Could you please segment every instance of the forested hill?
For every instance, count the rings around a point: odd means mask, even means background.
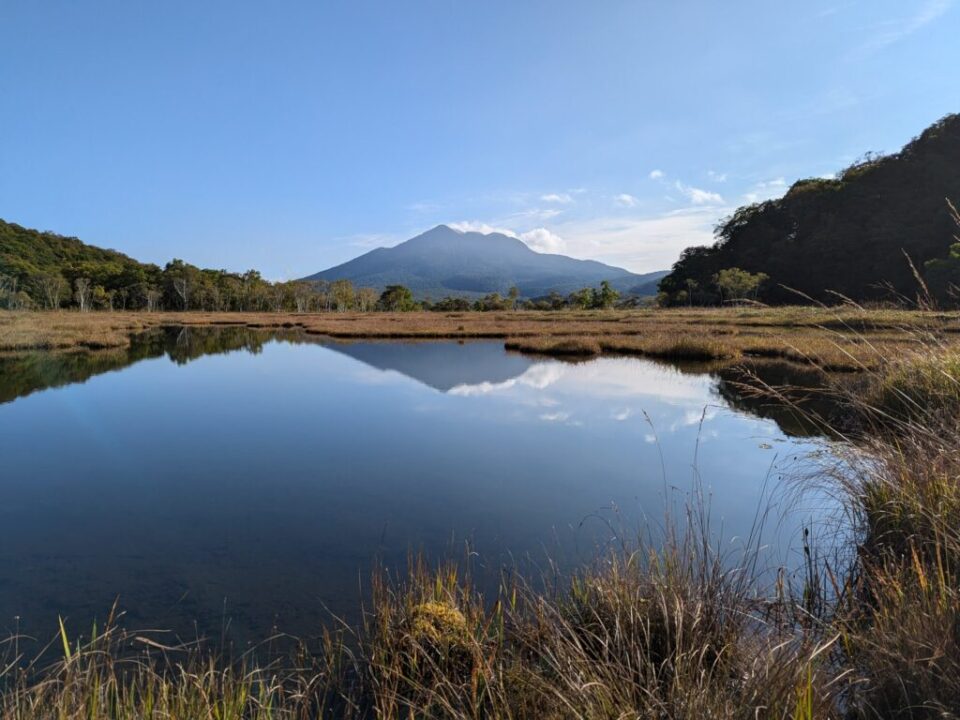
[[[391,277],[407,279],[410,266],[399,262],[378,266],[381,273],[358,274],[358,286],[348,277],[315,277],[304,281],[268,282],[255,269],[242,273],[200,268],[175,258],[164,266],[142,263],[119,252],[98,248],[74,238],[27,228],[0,220],[0,309],[41,309],[120,310],[289,311],[406,310],[421,309],[443,311],[454,309],[501,310],[520,306],[547,310],[568,307],[609,307],[616,303],[620,286],[630,295],[623,302],[634,303],[637,295],[652,295],[661,273],[638,275],[599,263],[534,253],[518,240],[500,236],[520,258],[508,269],[525,271],[517,277],[530,283],[529,287],[570,290],[568,298],[558,295],[521,302],[516,294],[492,292],[468,302],[465,287],[447,297],[437,296],[416,302],[410,288],[398,283],[387,287],[375,284],[391,272]],[[432,246],[433,264],[451,266],[450,254],[465,274],[463,281],[483,279],[502,267],[478,262],[491,254],[465,258],[455,247],[441,242]],[[479,235],[483,249],[496,251],[496,239]],[[402,246],[381,253],[402,252]],[[445,228],[460,239],[462,235]]]
[[[87,276],[100,285],[107,281],[107,277],[127,274],[135,276],[140,280],[139,271],[159,272],[159,268],[143,264],[119,252],[86,244],[74,237],[65,237],[55,233],[38,231],[0,220],[0,273],[18,279],[21,289],[28,290],[43,276],[62,275],[71,281],[74,277]]]
[[[835,179],[810,179],[797,181],[782,198],[741,208],[717,228],[714,246],[688,248],[660,284],[663,300],[670,304],[712,304],[720,299],[714,276],[723,269],[736,268],[769,276],[759,290],[759,299],[772,303],[804,302],[795,290],[821,301],[836,302],[836,292],[859,301],[888,299],[897,294],[915,298],[919,287],[904,252],[921,271],[927,262],[947,257],[957,231],[945,200],[960,201],[960,115],[952,114],[935,123],[896,154],[879,157],[871,155],[841,172]]]

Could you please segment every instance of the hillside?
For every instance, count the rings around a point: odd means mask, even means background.
[[[797,181],[782,198],[741,208],[717,228],[714,246],[688,248],[659,285],[667,303],[683,304],[691,299],[684,295],[689,286],[694,288],[692,302],[711,305],[719,300],[712,278],[720,270],[733,267],[769,275],[758,297],[764,301],[777,304],[802,302],[796,290],[818,301],[835,302],[836,292],[859,301],[888,299],[898,294],[914,298],[919,288],[904,252],[919,269],[935,258],[946,257],[956,231],[945,199],[960,200],[960,115],[950,115],[934,124],[894,155],[870,157],[844,170],[834,179],[809,179]]]
[[[87,277],[97,286],[129,285],[143,280],[145,276],[158,274],[159,268],[141,263],[119,252],[86,244],[76,238],[30,229],[0,220],[0,275],[15,278],[19,288],[39,298],[41,294],[38,284],[46,277],[61,277],[70,282],[77,277]]]
[[[495,292],[504,294],[515,285],[523,297],[539,297],[555,292],[565,295],[585,287],[592,287],[607,279],[615,289],[624,293],[642,295],[654,294],[656,282],[666,273],[662,272],[640,275],[595,261],[573,259],[562,255],[537,253],[517,238],[497,233],[460,232],[442,224],[393,248],[378,248],[346,263],[309,276],[306,280],[349,280],[355,285],[383,289],[386,285],[399,284],[409,287],[418,297],[477,296]]]

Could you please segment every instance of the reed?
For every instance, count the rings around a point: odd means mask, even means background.
[[[905,321],[901,315],[848,313],[828,322],[826,315],[781,309],[780,321],[800,324],[817,317],[820,347],[786,330],[782,346],[808,357],[812,369],[829,367],[816,348],[861,349],[850,363],[860,371],[855,381],[817,374],[850,421],[833,429],[833,450],[840,460],[814,479],[841,499],[851,527],[840,561],[825,561],[808,545],[803,581],[795,588],[774,568],[761,568],[749,547],[740,558],[720,555],[712,542],[705,511],[694,503],[684,518],[668,520],[665,540],[654,545],[641,538],[627,539],[557,584],[506,575],[494,596],[484,596],[473,586],[467,566],[412,558],[406,575],[374,574],[371,601],[358,628],[332,624],[318,643],[297,642],[293,651],[267,662],[248,656],[228,659],[203,646],[175,647],[112,627],[79,643],[64,625],[55,639],[56,661],[27,661],[16,639],[8,642],[0,698],[0,716],[11,720],[105,718],[508,718],[953,718],[960,707],[960,382],[951,315],[920,313],[891,340],[891,324]],[[714,313],[714,332],[681,349],[692,355],[717,338],[738,338],[740,357],[769,346],[762,313]],[[625,337],[639,350],[650,337],[598,330],[621,321],[571,314],[570,323],[596,322],[593,340],[602,351],[614,351]],[[790,389],[755,385],[756,390],[790,403]],[[578,349],[578,335],[555,338]],[[891,354],[887,341],[909,349]],[[470,322],[458,316],[452,320],[467,331]]]
[[[720,360],[733,363],[744,357],[778,358],[809,365],[819,364],[827,369],[855,371],[879,368],[884,358],[916,347],[918,333],[939,331],[945,344],[960,338],[960,313],[853,308],[718,308],[605,311],[413,313],[288,313],[0,312],[0,353],[36,349],[84,349],[128,346],[132,334],[161,325],[213,326],[234,325],[266,329],[290,329],[311,335],[345,339],[385,338],[413,340],[494,338],[504,340],[508,349],[541,354],[590,356],[605,353],[628,354],[683,360]]]

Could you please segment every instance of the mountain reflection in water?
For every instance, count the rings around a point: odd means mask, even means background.
[[[548,555],[562,563],[582,562],[611,540],[612,527],[636,530],[663,517],[667,494],[688,492],[694,478],[702,478],[717,528],[729,542],[748,535],[773,483],[818,446],[753,413],[768,411],[740,400],[715,370],[680,368],[635,358],[602,357],[575,363],[507,353],[500,342],[343,342],[286,331],[227,328],[167,328],[137,336],[129,348],[85,353],[30,353],[0,358],[0,494],[0,628],[20,616],[20,629],[43,636],[61,614],[86,627],[119,597],[129,626],[170,627],[186,634],[218,632],[228,618],[237,637],[259,640],[275,626],[298,635],[315,633],[327,609],[354,618],[375,557],[392,569],[402,568],[410,549],[436,557],[476,550],[478,582],[496,581],[503,566]],[[769,546],[785,554],[810,514],[781,522]]]

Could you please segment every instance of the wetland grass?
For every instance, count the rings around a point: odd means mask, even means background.
[[[515,576],[505,576],[495,597],[481,595],[461,565],[413,560],[406,576],[374,573],[371,602],[358,628],[335,624],[279,659],[260,664],[249,655],[234,661],[200,644],[176,648],[113,628],[79,644],[63,627],[57,661],[28,663],[14,639],[6,646],[0,715],[11,720],[102,718],[562,718],[956,718],[960,707],[960,369],[951,340],[954,316],[922,314],[895,339],[888,317],[823,329],[822,342],[842,347],[836,333],[864,351],[858,380],[826,387],[859,422],[837,431],[842,470],[815,479],[841,499],[851,525],[846,563],[827,563],[806,546],[807,568],[797,588],[769,568],[758,568],[749,553],[735,563],[717,553],[700,522],[689,522],[656,548],[638,539],[601,554],[595,562],[545,590]],[[714,316],[718,336],[757,338],[728,314]],[[900,343],[910,352],[888,353],[886,342]],[[752,310],[746,317],[758,327],[765,316]],[[470,329],[462,314],[451,321]],[[597,332],[598,345],[612,334]]]

